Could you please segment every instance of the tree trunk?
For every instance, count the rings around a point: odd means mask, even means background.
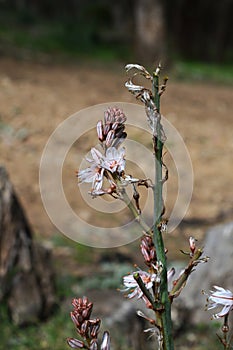
[[[55,304],[55,294],[53,274],[51,266],[51,256],[50,251],[41,246],[34,244],[31,230],[23,210],[10,182],[6,171],[4,167],[0,167],[0,302],[7,303],[11,317],[14,323],[21,325],[31,323],[47,317],[51,312]]]
[[[165,23],[163,5],[161,0],[137,0],[135,4],[135,45],[136,55],[138,62],[147,63],[152,63],[156,65],[165,58]]]

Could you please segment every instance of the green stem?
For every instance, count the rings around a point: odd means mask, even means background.
[[[152,235],[152,233],[151,229],[146,223],[143,219],[141,215],[138,212],[135,206],[131,200],[129,198],[127,194],[125,189],[123,188],[121,188],[120,191],[122,198],[122,199],[128,207],[134,217],[136,221],[140,226],[145,233]]]
[[[173,350],[174,348],[172,332],[171,309],[171,303],[169,298],[167,280],[167,267],[166,258],[163,239],[162,234],[159,228],[159,224],[161,223],[163,211],[163,177],[162,170],[163,164],[162,160],[163,148],[163,143],[161,140],[161,126],[160,117],[156,125],[156,129],[153,136],[155,156],[155,174],[154,197],[154,240],[156,251],[158,261],[161,261],[163,268],[161,275],[160,296],[160,301],[163,308],[163,312],[161,312],[161,320],[163,339],[163,350]],[[160,113],[160,105],[159,82],[159,68],[153,75],[153,97],[158,113]]]
[[[120,195],[120,199],[124,201],[131,213],[135,219],[135,220],[139,225],[144,233],[146,233],[152,236],[153,234],[152,230],[151,229],[146,223],[143,219],[141,215],[138,211],[133,202],[129,197],[125,189],[126,188],[121,185],[121,182],[118,177],[117,175],[113,176],[113,179],[117,185],[117,189]]]
[[[153,297],[150,292],[146,287],[140,276],[138,272],[135,272],[133,276],[138,285],[143,293],[151,304],[154,310],[155,310],[159,307],[156,302],[155,302]]]

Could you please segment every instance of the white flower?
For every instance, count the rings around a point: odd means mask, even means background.
[[[86,160],[91,163],[93,163],[97,165],[101,165],[102,159],[103,161],[103,156],[101,152],[95,148],[92,148],[90,152],[91,152],[91,155],[93,159],[91,159],[86,157]]]
[[[208,302],[207,307],[208,310],[218,307],[222,307],[221,311],[213,315],[214,320],[215,319],[222,317],[223,317],[228,314],[232,309],[233,311],[233,293],[230,291],[218,286],[213,287],[217,290],[215,291],[210,291],[210,294],[208,294],[204,292],[204,294],[207,294],[208,297],[207,302]]]
[[[125,168],[125,158],[124,160],[125,154],[125,148],[117,149],[115,147],[111,147],[107,149],[103,164],[102,165],[105,169],[110,171],[112,173],[116,172],[121,173]]]
[[[92,159],[88,158],[85,159],[90,163],[91,163],[91,166],[85,169],[79,171],[77,175],[80,183],[86,182],[87,183],[92,183],[92,186],[93,190],[99,191],[102,187],[103,181],[104,169],[101,165],[103,161],[103,155],[97,149],[93,148],[92,147],[91,152]]]
[[[107,172],[115,173],[116,171],[120,176],[125,168],[125,149],[123,148],[119,149],[119,150],[114,147],[109,147],[106,151],[106,155],[103,155],[97,148],[92,148],[90,152],[92,156],[86,159],[91,165],[85,169],[78,171],[77,176],[80,183],[92,183],[92,188],[90,192],[92,196],[104,195],[102,194],[110,193],[108,189],[103,190],[103,186],[104,176],[106,176],[110,185],[110,189],[115,186],[116,186],[112,179],[107,176]]]
[[[92,182],[92,188],[96,190],[97,190],[101,189],[103,181],[103,175],[104,169],[94,165],[92,165],[92,166],[86,169],[79,171],[78,174],[79,182],[84,182],[88,183]]]
[[[143,297],[143,293],[138,285],[134,277],[134,273],[123,277],[123,283],[126,288],[122,291],[127,291],[131,290],[132,291],[128,294],[128,298],[133,298],[136,296],[139,298]],[[137,272],[140,276],[142,280],[145,285],[146,289],[148,289],[148,290],[152,288],[153,284],[156,280],[157,276],[156,274],[151,274],[142,270],[137,271]]]

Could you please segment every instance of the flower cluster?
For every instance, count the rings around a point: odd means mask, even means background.
[[[91,164],[88,168],[78,171],[77,176],[80,183],[86,182],[87,183],[92,183],[92,188],[90,192],[93,197],[106,194],[111,194],[116,193],[117,184],[117,180],[124,176],[125,166],[125,148],[119,148],[119,147],[126,137],[125,126],[126,117],[120,108],[108,108],[104,115],[104,122],[101,120],[97,122],[97,134],[102,148],[102,152],[96,148],[92,148],[90,152],[90,158],[86,158],[87,162]],[[104,177],[108,182],[110,186],[106,189],[103,188]]]
[[[130,299],[136,297],[141,298],[146,302],[148,301],[147,300],[144,295],[142,290],[140,288],[134,277],[136,273],[135,272],[133,273],[123,277],[123,283],[126,288],[123,290],[124,292],[129,291],[128,298]],[[145,288],[149,290],[151,289],[158,278],[157,274],[155,273],[149,273],[145,271],[139,269],[137,272],[145,286]]]
[[[118,151],[115,147],[111,147],[107,149],[105,156],[95,148],[91,148],[91,154],[92,158],[85,158],[91,164],[88,168],[81,170],[77,173],[78,179],[80,183],[86,182],[87,183],[92,183],[91,195],[96,196],[115,192],[116,186],[113,175],[118,175],[119,177],[124,170],[125,166],[125,150],[126,149],[122,148]],[[103,189],[103,185],[104,177],[108,180],[110,187],[107,189]]]
[[[222,308],[220,312],[213,314],[213,319],[217,319],[225,316],[230,313],[229,312],[233,310],[233,294],[231,291],[218,286],[213,287],[217,290],[215,291],[210,291],[209,294],[203,291],[203,293],[207,295],[208,296],[207,300],[207,304],[206,306],[207,310],[210,310],[214,308],[218,308],[218,307]]]
[[[144,258],[145,264],[149,267],[148,271],[139,270],[123,277],[123,283],[126,288],[121,291],[125,292],[129,292],[127,296],[130,299],[136,297],[139,299],[141,298],[145,303],[147,308],[152,308],[152,304],[151,300],[156,301],[160,292],[161,275],[163,268],[162,262],[157,261],[156,252],[153,240],[151,236],[144,234],[141,239],[140,249]],[[175,273],[175,269],[173,267],[168,271],[167,276],[168,282],[171,280]],[[140,278],[142,285],[139,285],[138,281]],[[145,293],[146,290],[149,293]]]
[[[123,130],[125,130],[125,126],[124,124],[126,121],[126,117],[122,110],[118,108],[114,107],[110,107],[105,111],[104,116],[104,123],[101,119],[97,123],[97,133],[99,140],[105,148],[113,147],[118,148],[118,147],[124,140],[127,136],[127,133]]]
[[[149,301],[147,296],[146,296],[141,288],[138,283],[136,277],[138,274],[145,288],[146,289],[154,294],[154,296],[157,296],[160,290],[161,277],[162,267],[162,263],[156,263],[158,264],[153,266],[153,271],[149,269],[149,272],[139,269],[137,271],[127,275],[123,277],[123,283],[126,288],[121,291],[126,292],[130,291],[127,296],[130,299],[136,297],[139,299],[141,298],[145,303],[147,308],[152,308],[151,302]],[[171,268],[167,273],[167,278],[168,282],[170,282],[175,273],[175,269]]]
[[[82,297],[84,298],[73,299],[72,304],[74,309],[71,313],[71,318],[76,328],[77,332],[83,340],[78,339],[74,338],[67,338],[68,345],[72,348],[79,349],[98,350],[99,347],[98,342],[98,336],[101,320],[97,318],[95,319],[90,319],[93,306],[93,303],[89,301],[87,297]],[[110,350],[110,341],[109,332],[105,331],[101,342],[100,349],[103,350]]]

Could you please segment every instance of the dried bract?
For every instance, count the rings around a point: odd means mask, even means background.
[[[137,72],[134,74],[141,74],[146,78],[152,80],[152,76],[151,75],[142,65],[136,64],[127,64],[125,67],[125,69],[127,73],[131,70],[135,70]]]
[[[148,122],[154,136],[154,137],[158,137],[158,132],[157,128],[158,122],[162,118],[154,102],[153,97],[152,91],[148,89],[141,85],[134,84],[133,80],[138,74],[142,74],[145,78],[153,80],[152,79],[151,75],[146,71],[144,67],[136,64],[130,64],[125,67],[127,72],[128,72],[134,68],[136,71],[132,78],[129,78],[125,85],[129,92],[136,96],[136,98],[140,100],[144,103],[145,107],[146,114],[148,119]],[[167,140],[162,126],[160,123],[160,130],[159,135],[160,139],[163,143]]]

